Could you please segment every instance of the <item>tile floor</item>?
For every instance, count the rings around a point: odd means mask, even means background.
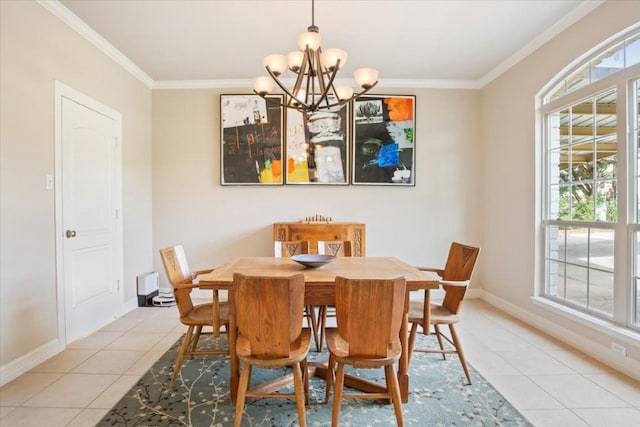
[[[480,300],[466,300],[464,318],[459,329],[470,363],[536,426],[551,427],[595,426],[616,427],[640,425],[640,384],[558,341],[531,328]],[[45,362],[0,389],[0,427],[50,426],[93,426],[158,358],[182,335],[186,328],[179,324],[176,308],[138,308],[86,338],[72,344],[67,350]]]

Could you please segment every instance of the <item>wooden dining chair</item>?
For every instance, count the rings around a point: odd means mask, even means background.
[[[403,425],[400,390],[394,366],[401,356],[401,344],[399,336],[405,310],[406,280],[402,277],[394,279],[349,279],[337,276],[335,285],[337,328],[326,328],[326,340],[330,355],[329,359],[325,402],[328,402],[332,387],[335,387],[332,411],[332,426],[337,426],[339,421],[342,398],[369,398],[390,400],[393,404],[398,427]],[[360,369],[384,368],[386,383],[379,392],[343,394],[345,364]]]
[[[325,241],[319,240],[317,243],[318,254],[327,255],[331,255],[337,257],[351,257],[353,254],[351,241],[343,241],[339,240]],[[335,306],[330,306],[324,305],[318,307],[318,314],[317,318],[318,324],[316,328],[319,332],[319,346],[318,351],[322,350],[323,346],[327,317],[335,317]]]
[[[352,246],[353,246],[351,241],[342,241],[338,240],[332,241],[321,241],[317,241],[317,248],[318,254],[329,255],[340,257],[349,257],[353,256]]]
[[[190,295],[192,290],[198,287],[194,282],[198,275],[208,273],[214,270],[207,270],[191,271],[188,265],[185,252],[182,244],[161,249],[160,253],[169,281],[172,285],[174,296],[180,317],[180,322],[188,327],[187,331],[176,360],[174,370],[170,382],[172,388],[181,368],[185,356],[220,354],[229,354],[228,349],[218,350],[198,350],[197,346],[204,327],[212,327],[213,331],[208,333],[219,336],[221,327],[228,328],[229,320],[228,306],[227,302],[219,302],[217,291],[213,291],[212,303],[194,305]]]
[[[277,258],[289,258],[295,255],[305,254],[309,254],[310,245],[310,241],[274,241],[274,256]],[[305,306],[305,317],[312,331],[317,352],[321,351],[322,345],[319,336],[319,323],[314,306]]]
[[[274,241],[274,256],[277,258],[283,257],[284,258],[288,258],[295,255],[304,254],[308,254],[310,245],[309,241]]]
[[[234,277],[234,296],[237,325],[236,353],[242,364],[236,402],[234,426],[240,426],[246,398],[255,397],[295,398],[299,423],[302,427],[306,425],[305,404],[309,404],[309,381],[307,367],[307,356],[310,346],[310,329],[303,327],[305,283],[303,274],[298,274],[288,277],[264,277],[246,276],[235,272]],[[294,393],[273,392],[260,385],[250,389],[251,373],[253,367],[268,369],[291,367],[293,371],[294,385]]]
[[[446,294],[441,304],[430,304],[430,307],[426,307],[426,300],[412,300],[410,304],[409,319],[411,326],[409,340],[409,361],[413,351],[428,353],[440,353],[445,359],[447,354],[457,354],[467,379],[468,385],[472,383],[462,346],[454,325],[460,321],[460,313],[462,302],[474,269],[480,248],[453,242],[450,249],[444,269],[423,267],[417,267],[421,270],[434,272],[441,277],[440,283]],[[422,327],[423,334],[436,336],[439,349],[418,349],[414,348],[418,325]],[[443,333],[440,326],[448,325],[450,337]],[[445,347],[445,341],[450,345]],[[433,332],[430,331],[433,325]]]

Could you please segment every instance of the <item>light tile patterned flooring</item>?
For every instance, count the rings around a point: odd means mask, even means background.
[[[470,363],[536,426],[553,427],[593,426],[616,427],[640,425],[640,384],[604,365],[479,300],[467,300],[459,330]],[[186,328],[179,324],[176,308],[138,308],[91,335],[70,345],[68,349],[21,376],[0,389],[0,426],[93,426],[158,358],[179,338]]]

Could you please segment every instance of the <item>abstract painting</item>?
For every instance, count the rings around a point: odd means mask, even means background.
[[[391,96],[387,95],[365,95],[354,100],[353,111],[352,184],[375,185],[415,186],[415,103],[416,99],[414,95]]]
[[[283,118],[282,95],[271,96],[272,103],[256,95],[220,95],[221,113],[221,185],[282,185],[284,181],[282,164],[283,144]]]

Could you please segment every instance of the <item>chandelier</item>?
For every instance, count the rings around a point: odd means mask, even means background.
[[[286,101],[282,104],[277,104],[306,113],[310,113],[322,110],[334,109],[367,92],[377,84],[378,72],[372,68],[360,68],[354,72],[354,79],[362,90],[356,94],[351,86],[334,86],[334,81],[338,72],[345,64],[348,56],[346,51],[336,48],[322,49],[319,29],[314,23],[314,0],[312,0],[312,22],[307,31],[299,35],[297,41],[300,51],[291,52],[286,55],[278,54],[267,55],[263,60],[263,65],[269,75],[254,78],[253,89],[255,93],[271,102],[272,98],[266,97],[273,90],[276,83],[285,93]],[[278,78],[288,69],[296,75],[295,83],[290,91]]]

